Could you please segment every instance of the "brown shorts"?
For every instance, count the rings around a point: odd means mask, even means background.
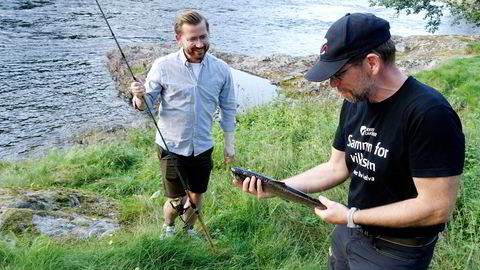
[[[213,165],[212,157],[213,147],[197,156],[184,156],[171,153],[169,154],[163,149],[156,144],[158,157],[160,161],[160,166],[163,177],[163,181],[165,196],[169,198],[175,198],[187,195],[186,194],[183,186],[178,175],[176,167],[181,175],[187,189],[188,190],[195,193],[206,193],[210,175]]]

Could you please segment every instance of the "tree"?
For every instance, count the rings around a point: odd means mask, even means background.
[[[383,6],[387,8],[394,8],[397,12],[397,14],[404,10],[407,15],[412,14],[417,14],[423,11],[425,12],[425,18],[428,21],[425,27],[427,31],[433,33],[438,30],[444,10],[449,10],[454,18],[454,23],[458,23],[462,19],[473,24],[477,27],[480,27],[480,0],[443,0],[439,1],[421,0],[368,0],[372,6]]]

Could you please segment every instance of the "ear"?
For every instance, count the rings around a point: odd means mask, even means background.
[[[372,75],[376,75],[379,73],[382,62],[380,56],[374,53],[371,53],[366,56],[366,62],[368,69],[369,73]]]
[[[177,44],[180,44],[181,43],[181,39],[182,35],[180,34],[176,34],[175,36]]]

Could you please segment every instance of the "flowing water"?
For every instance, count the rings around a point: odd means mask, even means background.
[[[17,159],[43,154],[48,148],[64,146],[66,139],[85,130],[109,128],[113,125],[128,125],[141,117],[133,111],[123,99],[119,98],[105,64],[107,52],[116,47],[94,0],[1,0],[0,8],[0,159]],[[357,1],[295,0],[267,0],[263,1],[243,0],[231,1],[197,0],[186,1],[170,0],[161,1],[141,0],[99,0],[119,41],[122,46],[138,45],[143,43],[172,44],[174,40],[172,22],[177,11],[186,8],[199,9],[210,21],[212,47],[223,51],[253,55],[268,55],[274,53],[301,55],[317,53],[324,34],[330,24],[347,12],[371,12],[390,21],[393,34],[402,35],[425,34],[423,16],[417,15],[394,17],[395,11],[369,6],[367,0]],[[438,34],[480,34],[480,30],[467,25],[451,26],[447,22],[440,27]],[[248,101],[264,99],[253,96]]]

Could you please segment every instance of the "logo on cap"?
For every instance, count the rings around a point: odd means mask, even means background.
[[[328,42],[326,38],[324,38],[324,40],[322,41],[324,41],[322,46],[320,50],[320,55],[321,55],[325,54],[328,48],[327,42]]]

